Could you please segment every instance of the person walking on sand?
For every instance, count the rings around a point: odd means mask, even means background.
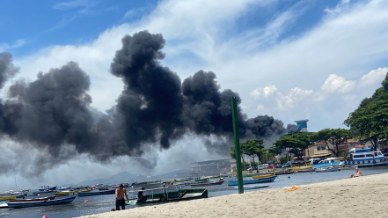
[[[125,188],[124,189],[123,184],[120,184],[118,189],[117,187],[115,192],[116,200],[116,210],[120,210],[120,206],[122,210],[125,210],[125,204],[124,195],[126,198],[128,202],[129,200],[128,195]]]
[[[352,173],[350,178],[359,177],[359,176],[363,176],[362,172],[360,172],[362,171],[357,168],[359,167],[356,167],[356,172],[354,176]]]

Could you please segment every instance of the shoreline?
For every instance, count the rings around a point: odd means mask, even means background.
[[[242,194],[234,194],[195,200],[130,208],[124,211],[117,211],[78,217],[81,218],[94,218],[149,217],[248,217],[326,217],[335,215],[341,217],[385,217],[388,212],[388,208],[385,203],[388,202],[388,173],[369,175],[351,179],[344,179],[311,184],[298,186],[300,189],[296,191],[286,192],[289,187],[249,192]]]

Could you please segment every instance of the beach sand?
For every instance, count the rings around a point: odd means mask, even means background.
[[[84,216],[82,218],[94,218],[155,217],[161,218],[192,217],[235,217],[239,218],[244,217],[339,217],[388,217],[388,173],[353,178],[299,186],[299,190],[288,192],[284,191],[291,187],[250,192],[242,194],[236,194],[189,201],[139,207],[122,211],[117,211],[94,215]]]

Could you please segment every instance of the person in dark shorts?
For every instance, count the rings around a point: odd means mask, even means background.
[[[125,210],[125,203],[124,196],[126,197],[127,201],[129,200],[128,195],[125,188],[124,189],[123,184],[120,184],[119,188],[117,188],[115,192],[116,198],[116,210],[120,210],[120,206],[122,210]]]

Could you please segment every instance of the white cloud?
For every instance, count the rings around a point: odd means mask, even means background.
[[[258,99],[262,96],[265,98],[267,98],[271,96],[271,95],[277,91],[277,89],[275,85],[270,85],[272,86],[267,86],[263,88],[257,88],[250,92],[250,94],[253,98],[257,100]]]
[[[88,7],[94,5],[93,1],[87,0],[75,0],[71,1],[63,2],[58,3],[53,6],[53,9],[60,10],[67,10],[80,7]]]
[[[19,39],[15,41],[14,42],[9,44],[7,43],[0,43],[0,52],[10,50],[15,48],[19,48],[23,46],[24,44],[25,46],[26,40],[22,39]]]
[[[334,74],[330,74],[322,86],[321,89],[323,92],[335,93],[336,92],[343,93],[351,91],[354,87],[355,86],[355,82],[354,81],[350,81],[344,80],[346,79],[342,77]]]
[[[309,96],[313,93],[313,90],[305,90],[298,87],[294,87],[296,88],[292,88],[290,92],[286,95],[284,95],[280,93],[278,93],[277,105],[277,109],[282,110],[287,110],[291,109],[295,107],[297,103],[303,100]]]
[[[388,68],[379,68],[375,70],[373,70],[363,76],[362,77],[359,82],[361,86],[368,86],[373,85],[375,86],[379,84],[383,81],[385,77],[388,72]]]

